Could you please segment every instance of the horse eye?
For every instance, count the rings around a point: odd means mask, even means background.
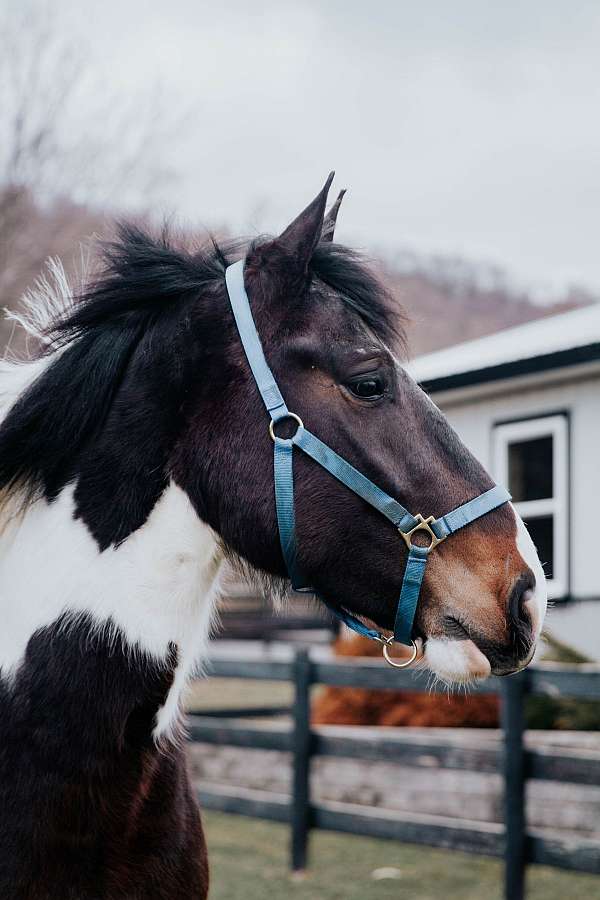
[[[347,387],[355,396],[361,399],[374,400],[381,398],[384,393],[384,386],[382,378],[377,375],[369,375],[348,383]]]

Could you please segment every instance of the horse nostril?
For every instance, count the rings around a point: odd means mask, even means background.
[[[531,597],[531,593],[535,585],[532,573],[528,572],[522,574],[514,585],[509,598],[508,610],[510,621],[515,622],[526,623],[531,624],[531,619],[529,611],[527,607],[527,602]]]
[[[531,592],[535,585],[533,573],[528,570],[519,577],[512,589],[508,604],[508,621],[511,641],[517,660],[525,657],[530,651],[533,638],[533,625],[531,615],[527,604],[531,596]]]
[[[507,600],[507,632],[505,640],[489,641],[479,645],[489,659],[493,675],[509,675],[519,671],[530,660],[534,644],[535,631],[529,604],[536,583],[533,574],[528,570],[521,574],[513,585]]]

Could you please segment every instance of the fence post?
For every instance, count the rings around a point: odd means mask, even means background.
[[[504,739],[503,767],[504,787],[505,857],[504,883],[505,900],[524,900],[525,891],[526,843],[525,799],[525,786],[524,713],[524,698],[526,691],[527,672],[523,672],[509,677],[503,680],[502,700],[502,723]]]
[[[311,664],[308,651],[304,648],[296,650],[294,665],[294,679],[295,693],[293,711],[293,772],[291,818],[292,831],[291,836],[291,864],[293,872],[300,872],[306,868],[308,842],[310,823],[310,789],[309,780],[311,745],[310,716],[310,700]]]

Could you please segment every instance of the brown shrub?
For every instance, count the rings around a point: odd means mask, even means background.
[[[469,696],[440,693],[434,694],[406,691],[383,691],[349,688],[325,687],[319,691],[313,704],[312,714],[313,724],[320,724],[453,727],[499,727],[499,698],[494,695]],[[381,651],[378,644],[368,639],[358,636],[338,641],[335,646],[336,656],[379,656]]]

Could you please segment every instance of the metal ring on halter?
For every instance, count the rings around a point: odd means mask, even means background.
[[[440,538],[432,531],[431,524],[437,520],[432,516],[425,518],[419,513],[413,517],[418,522],[413,528],[406,532],[399,530],[400,534],[404,540],[409,550],[412,548],[412,535],[418,532],[425,532],[429,538],[430,542],[427,549],[431,550],[444,540],[444,537]]]
[[[396,668],[405,668],[411,665],[416,659],[418,654],[418,650],[415,640],[411,641],[413,649],[412,655],[410,659],[400,662],[395,661],[389,654],[388,649],[394,642],[393,636],[384,641],[382,648],[383,655],[387,663]]]
[[[301,419],[296,413],[288,412],[287,414],[276,421],[271,420],[269,424],[269,433],[274,443],[278,438],[274,431],[274,426],[280,422],[285,421],[285,419],[291,419],[296,422],[298,427],[296,432],[304,427],[303,423]],[[287,440],[286,438],[281,440]]]

